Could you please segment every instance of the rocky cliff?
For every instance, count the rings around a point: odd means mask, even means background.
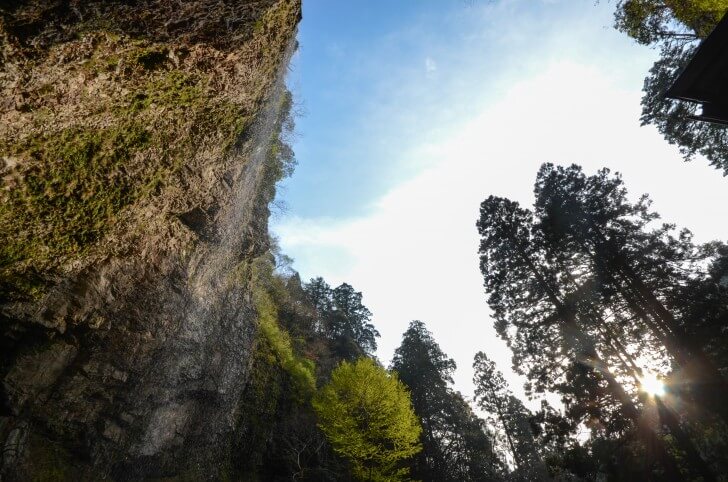
[[[0,319],[0,432],[2,480],[131,479],[154,477],[219,478],[225,474],[231,440],[241,417],[239,401],[248,379],[257,324],[251,263],[268,250],[268,207],[281,166],[275,164],[275,140],[291,102],[281,78],[292,49],[300,10],[299,0],[53,0],[18,0],[0,8]]]

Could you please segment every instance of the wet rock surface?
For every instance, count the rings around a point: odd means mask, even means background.
[[[114,222],[86,250],[37,263],[42,289],[32,296],[5,298],[0,305],[1,358],[0,443],[3,448],[1,480],[29,480],[50,474],[58,480],[106,478],[126,480],[194,473],[199,477],[216,478],[224,465],[239,415],[237,405],[247,380],[256,329],[256,314],[251,300],[250,271],[244,268],[268,249],[269,180],[265,174],[267,149],[284,85],[282,77],[293,47],[300,6],[297,1],[260,1],[229,0],[224,2],[188,1],[179,9],[171,8],[173,2],[20,2],[2,11],[5,65],[2,80],[15,79],[17,85],[1,84],[5,90],[18,90],[17,79],[46,69],[47,50],[78,40],[79,32],[65,26],[82,19],[107,17],[111,25],[103,34],[153,36],[155,44],[173,42],[163,60],[174,63],[174,51],[212,49],[216,52],[207,61],[237,56],[238,71],[254,58],[246,49],[269,56],[254,83],[240,84],[260,91],[248,94],[238,115],[252,118],[226,150],[214,143],[222,141],[218,130],[194,133],[212,147],[191,151],[157,191],[134,200],[113,216]],[[4,273],[26,277],[34,259],[25,257],[22,267],[2,259]],[[30,120],[20,113],[3,133],[5,143]],[[4,162],[8,172],[19,164],[43,166],[44,160],[31,158]],[[23,183],[23,170],[15,171],[16,184],[3,184],[6,193]],[[240,87],[232,84],[219,87],[220,97],[227,96]],[[100,82],[101,95],[113,81]],[[143,155],[153,161],[154,149]],[[144,61],[161,61],[152,54]]]

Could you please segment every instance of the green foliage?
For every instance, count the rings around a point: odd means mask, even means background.
[[[400,466],[401,462],[421,450],[418,440],[421,432],[420,424],[412,408],[408,393],[395,374],[388,373],[369,358],[363,358],[353,363],[343,361],[332,373],[330,382],[319,391],[312,401],[319,420],[319,425],[335,451],[351,462],[353,475],[361,480],[384,481],[403,480],[409,470]]]
[[[320,368],[320,364],[331,365],[326,344],[311,330],[313,308],[308,304],[297,274],[287,276],[273,269],[273,256],[264,256],[251,265],[242,265],[239,275],[252,277],[254,288],[253,297],[259,313],[260,324],[249,383],[245,391],[239,412],[241,416],[231,459],[237,480],[307,480],[320,482],[340,480],[350,474],[347,466],[334,454],[317,424],[310,398],[314,388],[313,381],[314,368],[319,368],[319,380],[327,380],[330,370]]]
[[[280,414],[281,406],[281,400],[290,395],[297,396],[286,392],[285,373],[280,364],[277,354],[265,336],[260,336],[257,341],[253,355],[253,360],[247,385],[239,406],[239,412],[242,416],[236,431],[237,438],[233,447],[232,464],[238,473],[253,474],[261,464],[267,448],[267,442],[274,431]]]
[[[723,0],[619,0],[615,14],[616,27],[641,43],[650,44],[664,40],[678,38],[703,38],[709,34],[728,9],[728,0]]]
[[[279,100],[279,115],[271,135],[270,146],[268,157],[269,168],[273,177],[278,180],[291,176],[296,165],[295,155],[290,144],[291,138],[295,130],[294,105],[292,93],[286,89]]]
[[[260,334],[265,340],[280,365],[288,374],[291,378],[297,391],[301,397],[308,398],[316,390],[315,375],[315,367],[312,361],[301,357],[296,354],[289,334],[279,327],[278,316],[278,309],[270,293],[264,286],[260,286],[260,275],[255,277],[258,281],[254,287],[253,298],[258,316]],[[269,279],[273,276],[269,266],[259,266],[255,266],[258,270],[267,268]]]
[[[277,183],[283,179],[289,177],[293,172],[297,163],[294,152],[290,144],[295,130],[294,106],[292,93],[286,89],[279,99],[274,100],[279,103],[276,117],[269,139],[269,147],[266,157],[263,186],[263,195],[271,202],[275,197]]]

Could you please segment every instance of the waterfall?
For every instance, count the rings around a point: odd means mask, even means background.
[[[246,383],[252,357],[253,342],[256,332],[256,316],[250,300],[246,295],[245,282],[235,275],[240,262],[249,261],[251,245],[257,241],[251,237],[260,236],[253,227],[257,223],[263,223],[263,234],[267,236],[267,199],[261,200],[261,191],[266,181],[266,164],[281,106],[280,98],[286,92],[285,79],[288,63],[296,47],[295,36],[289,44],[265,105],[241,145],[230,154],[237,162],[237,172],[231,177],[230,198],[217,212],[190,258],[185,278],[163,289],[177,293],[160,298],[159,313],[175,325],[157,351],[138,384],[142,391],[131,398],[143,406],[130,408],[140,413],[148,412],[141,437],[131,449],[148,465],[168,465],[163,462],[174,452],[177,459],[180,452],[204,465],[208,459],[217,457],[234,428],[237,416],[236,407]],[[146,467],[141,471],[154,470],[153,466]]]

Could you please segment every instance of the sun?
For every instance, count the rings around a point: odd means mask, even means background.
[[[654,374],[650,373],[646,373],[644,376],[639,378],[641,391],[653,396],[663,396],[665,393],[665,386],[663,382]]]

